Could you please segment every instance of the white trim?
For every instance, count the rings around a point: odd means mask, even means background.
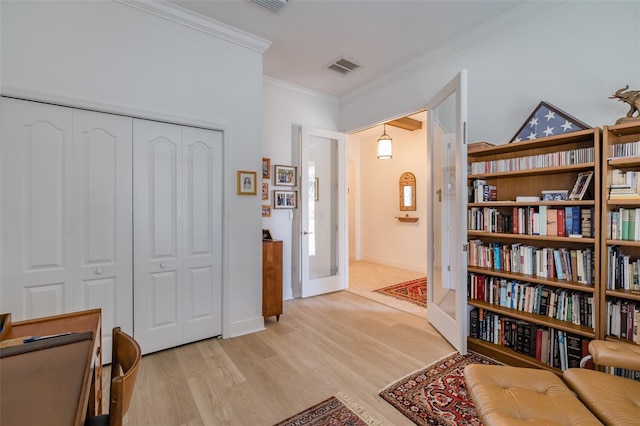
[[[296,95],[299,95],[310,98],[317,101],[323,102],[332,106],[338,107],[340,101],[338,97],[330,95],[299,86],[267,76],[263,76],[263,89],[276,89],[288,91]]]
[[[229,324],[228,335],[223,334],[223,338],[232,338],[254,333],[260,331],[265,330],[264,321],[264,317],[260,317],[254,319],[232,324]]]
[[[444,59],[461,50],[465,49],[507,29],[518,25],[536,16],[560,5],[563,2],[526,2],[476,28],[466,32],[444,43],[427,53],[398,67],[394,70],[340,97],[340,101],[342,104],[354,101],[367,95],[374,91],[408,76]]]
[[[223,40],[225,40],[263,54],[271,45],[271,41],[262,38],[215,20],[163,0],[113,0],[116,2],[162,18],[196,30]]]

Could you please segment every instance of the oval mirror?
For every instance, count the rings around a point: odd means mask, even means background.
[[[416,211],[416,182],[415,177],[411,172],[406,172],[401,175],[399,182],[399,188],[400,210],[403,211]]]

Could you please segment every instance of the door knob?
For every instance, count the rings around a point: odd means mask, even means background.
[[[314,232],[303,231],[303,235],[308,235],[313,233]]]
[[[166,267],[166,263],[165,262],[161,262],[160,264],[160,268],[164,269]]]
[[[102,268],[99,268],[99,267],[95,270],[95,274],[97,275],[101,275],[103,272]]]

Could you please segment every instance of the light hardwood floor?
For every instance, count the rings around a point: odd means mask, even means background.
[[[232,339],[210,339],[144,356],[141,365],[131,406],[124,424],[129,426],[146,425],[168,426],[179,425],[230,425],[249,426],[272,425],[341,391],[344,392],[385,425],[409,425],[413,424],[376,394],[392,382],[455,351],[425,319],[346,291],[316,297],[285,301],[283,314],[277,323],[273,317],[266,321],[266,330]],[[109,385],[105,383],[103,388],[107,399]],[[108,378],[108,367],[103,377]]]

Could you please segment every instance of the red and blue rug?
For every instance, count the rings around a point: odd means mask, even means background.
[[[455,353],[444,358],[390,385],[381,391],[379,395],[417,425],[437,425],[442,426],[471,425],[478,426],[483,425],[477,416],[472,400],[466,389],[463,373],[465,365],[477,363],[484,364],[497,364],[496,361],[474,352],[470,352],[465,356]]]
[[[342,392],[337,392],[339,393],[291,417],[276,424],[275,426],[377,426],[381,426],[381,422],[373,417],[358,404],[347,395]]]
[[[421,278],[405,282],[374,290],[374,292],[379,293],[396,298],[397,299],[407,301],[426,308],[427,306],[427,277]]]

